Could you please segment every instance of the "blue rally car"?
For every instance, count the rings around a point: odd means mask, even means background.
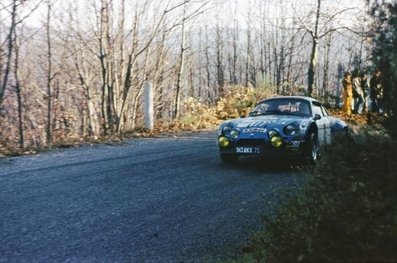
[[[250,155],[255,155],[272,156],[276,155],[283,156],[287,155],[303,157],[307,162],[314,164],[318,157],[319,146],[326,144],[331,143],[335,134],[347,134],[348,130],[347,124],[343,121],[335,117],[330,116],[322,104],[313,98],[301,96],[283,96],[266,99],[259,102],[250,113],[248,117],[233,119],[223,122],[220,126],[218,137],[218,143],[221,159],[227,163],[231,163],[236,162],[239,156]]]

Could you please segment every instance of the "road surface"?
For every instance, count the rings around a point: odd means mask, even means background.
[[[199,262],[214,261],[236,256],[251,234],[261,228],[261,214],[272,214],[280,189],[289,189],[299,186],[304,174],[296,169],[281,166],[275,168],[252,158],[243,159],[236,165],[226,165],[221,162],[217,150],[215,132],[209,131],[162,138],[132,139],[120,145],[98,145],[64,149],[57,149],[31,156],[0,158],[0,262]]]

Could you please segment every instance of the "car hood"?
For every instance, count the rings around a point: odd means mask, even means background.
[[[274,126],[281,125],[285,125],[296,122],[300,122],[304,120],[308,120],[309,118],[310,117],[294,116],[290,116],[270,115],[265,115],[261,116],[257,116],[237,119],[231,122],[233,123],[235,127],[240,128],[262,128],[266,127],[270,125],[276,125]]]

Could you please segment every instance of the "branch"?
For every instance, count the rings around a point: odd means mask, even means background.
[[[294,6],[292,5],[293,10],[295,15],[299,21],[302,25],[303,27],[311,36],[313,38],[315,37],[313,29],[310,28],[302,19],[298,14]]]
[[[39,8],[39,6],[43,1],[44,3],[44,0],[40,0],[30,11],[28,14],[23,17],[18,21],[17,20],[16,24],[20,24],[21,23],[27,18],[35,11]]]
[[[331,21],[337,16],[341,14],[350,10],[353,10],[357,8],[347,8],[342,10],[341,10],[328,17],[327,22],[326,20],[324,24],[328,24]]]
[[[348,27],[344,26],[342,27],[337,28],[339,31],[339,29],[343,29],[360,36],[363,37],[369,37],[374,36],[374,34],[372,30],[364,31],[360,31],[354,30]]]

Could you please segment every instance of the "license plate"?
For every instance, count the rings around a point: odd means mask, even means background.
[[[260,152],[260,147],[236,147],[236,153],[245,154],[259,154]]]

